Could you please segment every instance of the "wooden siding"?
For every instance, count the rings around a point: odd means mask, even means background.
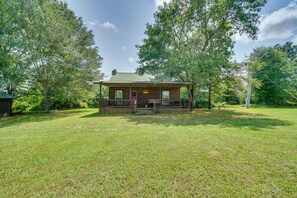
[[[148,99],[161,99],[161,95],[163,90],[169,90],[170,94],[170,99],[174,99],[179,100],[180,98],[180,88],[165,87],[159,88],[161,87],[141,87],[135,88],[137,87],[131,87],[131,90],[137,90],[137,106],[139,107],[143,107],[148,104]],[[130,99],[130,88],[128,87],[110,87],[109,90],[109,99],[115,99],[115,90],[123,90],[123,99]],[[148,90],[148,94],[143,94],[144,90]]]

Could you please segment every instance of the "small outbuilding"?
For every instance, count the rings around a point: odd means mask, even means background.
[[[12,112],[12,105],[13,99],[16,98],[11,95],[5,92],[0,92],[0,117],[7,116],[11,116]]]

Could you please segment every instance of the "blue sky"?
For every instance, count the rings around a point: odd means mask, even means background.
[[[82,17],[87,27],[93,30],[96,44],[99,48],[100,54],[103,58],[102,70],[105,74],[107,79],[110,76],[113,69],[124,72],[134,72],[137,67],[137,50],[135,47],[136,44],[141,44],[144,37],[145,23],[154,23],[153,15],[158,6],[162,5],[164,1],[168,2],[169,0],[65,0],[71,9],[75,11],[76,15]],[[291,40],[297,44],[297,0],[269,0],[267,4],[261,11],[261,22],[259,25],[259,33],[257,41],[252,41],[243,36],[237,35],[233,38],[236,40],[235,51],[235,60],[242,61],[244,57],[250,54],[255,47],[260,46],[266,46],[273,45],[277,43],[284,43]]]

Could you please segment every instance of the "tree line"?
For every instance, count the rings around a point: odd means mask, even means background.
[[[210,108],[219,103],[238,104],[246,102],[248,87],[252,89],[251,102],[259,104],[282,105],[297,105],[297,46],[290,42],[269,47],[258,47],[241,63],[233,62],[234,34],[245,34],[252,39],[256,39],[261,8],[266,4],[267,0],[173,0],[169,3],[166,3],[155,12],[153,24],[147,24],[145,32],[146,37],[141,45],[137,45],[139,60],[139,66],[137,70],[140,74],[149,73],[161,80],[178,80],[191,82],[190,92],[193,99],[193,106]],[[15,103],[15,110],[25,110],[28,106],[32,110],[44,109],[47,113],[52,108],[71,108],[83,105],[77,101],[85,101],[87,106],[98,106],[98,94],[93,90],[92,81],[102,79],[103,75],[100,70],[102,59],[95,44],[93,33],[84,24],[82,18],[76,17],[74,12],[68,8],[67,3],[56,0],[0,0],[0,90],[19,97]]]
[[[95,45],[93,33],[84,24],[82,18],[75,16],[74,12],[70,10],[65,2],[54,0],[0,0],[0,89],[19,97],[18,101],[34,104],[38,103],[38,107],[43,107],[45,112],[49,112],[52,104],[58,101],[75,101],[85,98],[93,92],[91,92],[92,87],[91,82],[102,78],[102,74],[100,69],[102,60]]]

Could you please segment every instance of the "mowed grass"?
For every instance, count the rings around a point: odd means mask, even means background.
[[[187,113],[161,114],[147,116],[125,115],[100,115],[96,109],[89,109],[62,111],[56,111],[49,114],[28,114],[7,118],[0,118],[0,196],[7,197],[51,196],[118,197],[157,197],[205,197],[297,197],[297,109],[273,108],[262,108],[246,109],[242,107],[236,107],[219,110],[197,110]]]

